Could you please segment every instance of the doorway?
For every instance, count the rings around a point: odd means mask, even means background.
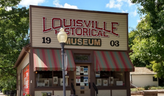
[[[90,65],[88,64],[76,64],[76,71],[74,73],[74,78],[75,82],[74,80],[74,85],[76,93],[77,96],[92,96],[90,94],[91,92],[89,91],[91,91],[89,87],[90,79]]]

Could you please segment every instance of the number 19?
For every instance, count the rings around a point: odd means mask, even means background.
[[[42,37],[43,41],[42,43],[47,43],[47,44],[51,43],[51,38],[49,37]]]

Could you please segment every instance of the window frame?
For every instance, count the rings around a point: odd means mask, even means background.
[[[101,82],[102,83],[101,86],[96,86],[97,88],[104,89],[108,88],[109,89],[109,88],[124,88],[127,87],[127,75],[126,72],[123,71],[109,71],[109,73],[111,77],[111,72],[123,72],[124,76],[123,78],[125,79],[123,80],[124,82],[123,83],[124,85],[123,86],[118,86],[114,84],[113,85],[109,85],[109,81],[108,81],[108,86],[103,86],[103,78],[101,78],[102,80]],[[95,85],[97,85],[97,77],[96,77],[96,72],[95,72]],[[99,78],[100,78],[100,77]],[[109,79],[108,79],[109,80]]]
[[[153,75],[153,80],[154,82],[158,81],[158,78],[155,78]]]
[[[40,88],[59,88],[59,89],[63,88],[63,86],[60,86],[60,83],[58,83],[59,84],[59,86],[54,86],[54,84],[53,84],[53,74],[55,71],[49,71],[52,72],[52,82],[51,83],[52,83],[52,86],[48,86],[48,87],[45,86],[39,87],[37,86],[37,79],[36,79],[37,78],[37,73],[36,72],[38,72],[38,71],[36,71],[34,73],[35,74],[35,79],[34,80],[35,80],[35,88],[40,89]],[[68,78],[68,86],[65,87],[68,88],[70,87],[70,84],[69,84],[69,78]],[[65,77],[70,75],[68,74],[69,72],[67,71],[68,72],[67,75],[65,75]],[[44,72],[44,71],[43,71]],[[62,71],[61,72],[62,72]],[[59,80],[59,79],[58,80]],[[59,82],[59,81],[58,81]]]

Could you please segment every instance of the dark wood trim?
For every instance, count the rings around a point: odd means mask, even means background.
[[[126,74],[126,79],[127,91],[127,96],[131,96],[130,85],[130,77],[129,79],[130,72],[125,72]]]
[[[114,86],[97,86],[98,90],[102,90],[106,89],[110,90],[111,89],[119,89],[117,90],[122,89],[127,89],[127,87],[123,86],[122,87]]]
[[[41,88],[38,87],[34,89],[35,91],[48,90],[54,91],[55,90],[63,90],[63,87],[61,85],[60,87],[56,88],[58,87],[39,87]],[[71,90],[71,87],[66,87],[66,90]]]
[[[90,56],[91,56],[91,60],[90,73],[90,78],[91,78],[93,79],[90,79],[90,83],[91,85],[90,84],[91,88],[91,95],[89,96],[95,96],[95,91],[92,84],[95,83],[96,80],[95,77],[94,64],[94,55],[93,51],[91,51]]]
[[[33,61],[33,48],[30,48],[30,58],[29,56],[30,60],[30,95],[34,96],[34,92],[35,84],[35,76],[33,75],[35,75]]]
[[[36,75],[37,69],[34,73],[34,79],[35,81],[33,82],[36,82],[36,77],[37,79]],[[35,88],[37,88],[37,83],[35,83]]]
[[[31,47],[33,45],[32,42],[33,44],[32,39],[32,5],[30,5],[29,10],[30,8],[29,12],[30,22],[30,39]]]
[[[54,87],[53,81],[54,71],[52,71],[52,87]],[[52,95],[54,95],[54,89],[52,89]],[[35,77],[36,79],[36,74]],[[36,83],[36,80],[35,81]],[[36,85],[35,84],[35,86],[36,86]]]
[[[88,10],[74,9],[68,9],[64,8],[52,7],[44,6],[40,6],[30,5],[30,8],[35,7],[33,8],[38,8],[51,9],[65,10],[73,11],[77,11],[80,12],[78,11],[85,12],[96,13],[100,13],[113,14],[126,15],[128,15],[128,13],[122,13],[112,12],[102,11]]]
[[[120,52],[128,52],[128,50],[108,50],[94,49],[83,49],[69,48],[65,48],[65,50],[72,50],[73,51],[78,50],[82,50],[80,51],[78,52],[80,52],[83,50],[88,51],[106,51],[117,52],[115,51]],[[54,48],[48,47],[50,48],[44,47],[33,47],[31,48],[38,49],[48,49],[61,50],[61,48]],[[67,46],[66,44],[65,46]]]
[[[22,74],[22,70],[21,68],[20,77],[20,91],[19,96],[21,96],[22,86],[23,88],[22,84],[23,78]]]
[[[128,14],[127,17],[127,52],[129,52],[128,39]]]
[[[30,82],[32,78],[32,73],[31,75],[32,68],[31,55],[31,49],[30,47],[29,60],[29,77],[30,75],[29,80],[29,94],[33,93],[32,92],[31,88],[32,88],[31,82]]]
[[[17,69],[16,72],[17,74],[16,83],[17,81],[16,86],[16,90],[20,89],[17,87],[19,87],[18,84],[19,86],[18,79],[19,74],[17,73]]]

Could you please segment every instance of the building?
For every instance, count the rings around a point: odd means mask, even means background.
[[[135,71],[134,72],[130,72],[131,83],[138,87],[153,86],[158,86],[158,78],[155,78],[154,76],[156,73],[152,71],[145,67],[135,67]]]
[[[21,52],[16,62],[14,67],[18,68],[17,69],[17,90],[18,96],[22,96],[22,94],[29,94],[33,96],[41,96],[45,92],[57,96],[63,96],[63,90],[61,56],[61,47],[57,39],[57,34],[62,25],[64,30],[68,35],[67,44],[66,42],[65,48],[66,74],[66,96],[70,96],[72,94],[79,96],[95,96],[97,92],[99,96],[130,96],[130,71],[134,71],[134,67],[129,58],[128,53],[128,13],[117,13],[94,11],[81,10],[69,9],[57,8],[38,6],[30,6],[30,44],[24,47]]]

